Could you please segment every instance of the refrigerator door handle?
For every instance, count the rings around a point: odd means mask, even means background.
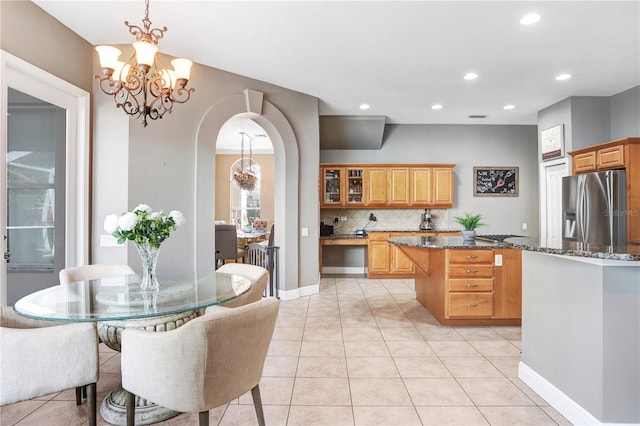
[[[578,242],[587,242],[587,237],[588,223],[587,223],[588,202],[586,198],[585,177],[584,175],[579,175],[577,181],[577,188],[576,211],[576,219],[578,230]]]

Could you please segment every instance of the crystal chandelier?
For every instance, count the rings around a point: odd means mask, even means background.
[[[155,120],[161,118],[168,112],[172,111],[174,102],[183,103],[189,100],[194,88],[185,88],[189,80],[192,62],[186,59],[178,58],[171,61],[174,69],[167,69],[157,55],[158,49],[157,44],[167,30],[167,27],[151,29],[151,22],[149,18],[149,0],[145,0],[145,17],[142,21],[144,28],[133,25],[129,25],[128,21],[123,22],[137,41],[133,45],[135,51],[125,63],[118,60],[122,52],[115,47],[103,45],[95,47],[99,55],[103,75],[98,74],[94,77],[100,80],[99,85],[104,94],[113,95],[116,106],[123,109],[126,113],[135,118],[142,118],[142,125],[146,128],[148,118]]]
[[[233,176],[236,183],[240,188],[251,192],[255,188],[258,178],[252,167],[253,160],[252,159],[252,138],[244,132],[240,132],[241,136],[241,159],[238,167],[233,171]],[[244,154],[244,139],[245,135],[249,140],[249,156],[247,159]]]

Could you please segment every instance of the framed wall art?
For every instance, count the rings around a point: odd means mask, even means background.
[[[519,167],[473,167],[474,181],[474,196],[499,196],[518,197],[518,179]]]
[[[564,133],[563,124],[560,124],[542,131],[540,139],[542,160],[545,161],[561,157],[564,155]]]

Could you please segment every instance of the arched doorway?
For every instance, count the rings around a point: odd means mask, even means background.
[[[195,195],[195,234],[199,236],[195,239],[194,258],[196,271],[212,270],[214,266],[214,239],[213,224],[215,208],[215,195],[211,188],[215,178],[215,164],[211,160],[215,155],[217,136],[225,122],[238,114],[242,114],[254,121],[264,129],[273,143],[275,162],[274,195],[274,223],[276,223],[275,244],[280,247],[280,280],[279,287],[281,292],[298,288],[299,245],[297,232],[299,211],[298,202],[298,179],[299,159],[297,142],[291,126],[280,110],[269,102],[263,99],[263,94],[246,88],[242,94],[227,97],[212,105],[201,121],[197,133],[195,166],[196,170]]]

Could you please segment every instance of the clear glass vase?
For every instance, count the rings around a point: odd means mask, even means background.
[[[156,274],[156,266],[158,254],[160,249],[153,247],[148,244],[143,244],[135,243],[140,256],[142,268],[142,279],[140,285],[141,290],[155,290],[159,289],[159,283]]]

